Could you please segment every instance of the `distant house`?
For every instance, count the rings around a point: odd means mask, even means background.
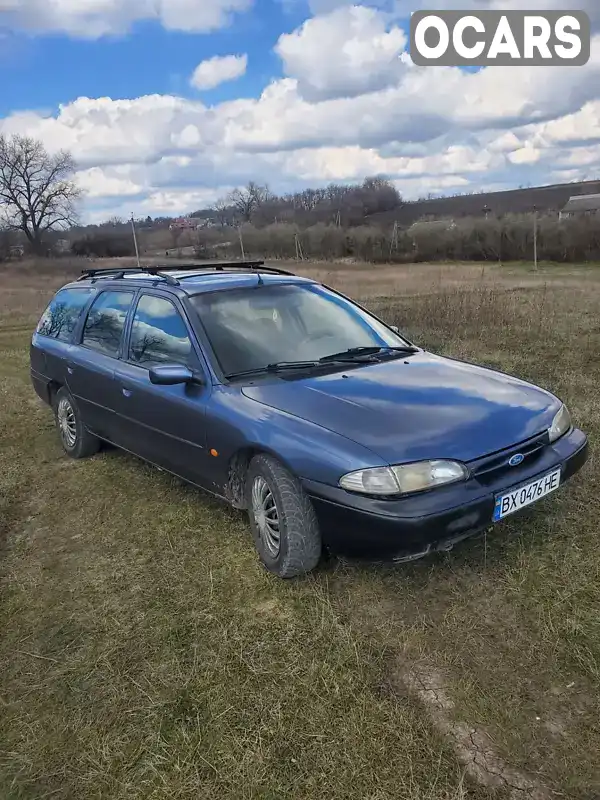
[[[587,194],[589,195],[572,196],[562,210],[559,215],[560,220],[572,218],[578,216],[585,216],[594,215],[600,212],[600,194]]]
[[[169,226],[169,230],[195,230],[197,227],[197,220],[189,218],[180,218],[173,221]]]

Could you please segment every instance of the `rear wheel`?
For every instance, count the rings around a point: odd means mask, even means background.
[[[260,455],[253,458],[248,469],[246,484],[246,495],[251,527],[256,547],[262,562],[267,569],[282,578],[291,578],[310,572],[319,564],[322,550],[321,538],[313,506],[298,480],[278,460],[266,455]]]
[[[100,442],[97,437],[87,431],[84,427],[78,407],[69,392],[64,388],[59,390],[54,399],[54,408],[56,422],[63,448],[70,457],[77,459],[86,458],[95,454],[100,449]]]

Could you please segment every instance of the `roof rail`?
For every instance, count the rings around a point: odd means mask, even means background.
[[[145,267],[133,267],[125,269],[119,267],[83,270],[79,281],[91,278],[95,280],[102,277],[117,279],[124,279],[126,275],[140,272],[161,278],[171,285],[179,285],[179,280],[168,274],[170,272],[189,272],[189,275],[181,276],[181,279],[195,277],[195,273],[202,271],[212,272],[239,271],[264,272],[274,274],[294,276],[292,272],[274,267],[264,265],[264,261],[232,261],[230,262],[207,262],[196,264],[165,265]]]
[[[264,260],[237,260],[239,261],[217,262],[204,262],[195,264],[182,265],[174,268],[183,270],[190,269],[212,269],[219,271],[229,268],[234,268],[251,269],[255,270],[259,267],[263,267],[265,264]]]
[[[125,270],[118,268],[105,268],[101,269],[93,269],[83,270],[80,277],[79,276],[78,281],[93,277],[100,277],[105,275],[117,278],[122,278],[127,270]]]
[[[140,272],[151,275],[164,280],[171,285],[180,285],[178,281],[170,275],[162,272],[159,268],[149,267],[137,267],[128,269],[116,268],[92,269],[83,271],[78,281],[85,280],[92,277],[92,282],[100,278],[111,278],[115,280],[122,279],[129,273],[133,273]]]
[[[189,272],[191,274],[179,276],[181,280],[192,277],[196,277],[195,273],[205,271],[210,273],[215,272],[242,272],[265,273],[278,275],[291,276],[295,277],[295,273],[275,267],[269,266],[265,266],[265,261],[234,261],[232,262],[223,262],[207,263],[195,265],[187,265],[177,268],[183,271]]]

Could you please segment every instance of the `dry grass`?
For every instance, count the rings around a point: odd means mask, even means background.
[[[449,722],[484,730],[502,762],[562,797],[589,800],[600,795],[598,703],[600,643],[598,527],[594,510],[600,488],[594,438],[600,431],[597,391],[600,375],[600,279],[593,271],[532,273],[461,266],[422,270],[418,275],[403,267],[366,301],[420,342],[441,351],[491,364],[549,386],[569,403],[579,424],[592,434],[592,463],[572,485],[525,516],[500,526],[487,540],[466,543],[454,552],[408,567],[390,569],[329,565],[310,578],[284,584],[259,569],[244,518],[134,460],[111,450],[86,462],[71,462],[61,453],[48,411],[35,402],[27,377],[27,343],[33,322],[64,272],[45,275],[4,273],[0,281],[0,441],[0,798],[8,800],[114,798],[336,798],[431,800],[506,797],[512,790],[479,784],[455,752],[454,743],[414,697],[403,676],[418,669],[445,675]],[[345,264],[335,271],[340,288],[351,293],[377,282]]]

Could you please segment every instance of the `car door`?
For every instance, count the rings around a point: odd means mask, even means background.
[[[91,305],[82,326],[79,343],[70,346],[66,354],[66,385],[78,404],[84,422],[89,429],[99,436],[110,441],[114,441],[115,408],[118,395],[114,374],[114,370],[122,351],[127,318],[135,296],[135,291],[110,288],[100,292]]]
[[[132,315],[126,351],[114,370],[118,392],[117,405],[117,444],[146,459],[199,485],[210,487],[208,456],[206,448],[206,408],[211,389],[204,363],[189,321],[179,300],[156,291],[141,292]],[[148,374],[151,367],[165,364],[178,364],[187,366],[204,379],[201,384],[184,384],[171,386],[153,385]]]

